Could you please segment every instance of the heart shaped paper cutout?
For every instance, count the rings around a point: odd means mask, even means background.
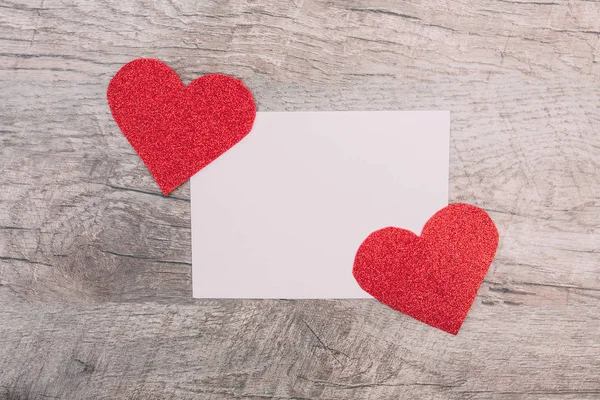
[[[236,144],[251,131],[256,114],[256,107],[252,94],[239,80],[220,74],[204,75],[185,86],[175,72],[165,64],[155,59],[137,59],[123,66],[113,78],[108,86],[107,97],[112,114],[118,126],[150,171],[165,196]]]
[[[484,210],[468,204],[453,204],[444,208],[431,217],[424,227],[419,237],[410,231],[394,227],[388,227],[371,233],[360,246],[354,261],[353,274],[359,285],[367,292],[381,302],[420,321],[450,333],[457,334],[472,304],[493,259],[498,245],[499,235],[494,223]]]

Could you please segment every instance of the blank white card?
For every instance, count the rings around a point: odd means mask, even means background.
[[[359,286],[351,273],[357,248],[372,231],[390,226],[405,228],[419,234],[425,222],[437,211],[447,205],[448,195],[450,114],[446,111],[383,111],[379,112],[258,112],[253,130],[238,144],[191,178],[193,298],[370,298]]]

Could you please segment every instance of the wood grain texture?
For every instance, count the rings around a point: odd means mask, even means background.
[[[139,1],[10,0],[0,2],[0,399],[498,399],[599,399],[600,392],[600,1],[590,0],[359,1],[355,0]],[[220,72],[241,78],[253,92],[260,110],[332,110],[451,109],[452,115],[450,202],[465,201],[487,209],[502,236],[498,253],[460,334],[456,338],[405,317],[374,301],[192,301],[189,184],[164,197],[113,121],[104,94],[110,78],[123,64],[136,57],[158,57],[173,67],[186,83],[205,73]]]

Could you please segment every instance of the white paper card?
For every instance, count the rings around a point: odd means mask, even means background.
[[[446,111],[382,111],[378,112],[258,112],[252,132],[233,148],[191,178],[193,298],[370,298],[359,286],[352,275],[354,257],[362,241],[374,230],[390,226],[405,228],[419,234],[425,222],[437,211],[447,205],[448,194],[450,113]]]

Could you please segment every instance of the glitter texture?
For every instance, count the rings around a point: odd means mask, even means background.
[[[251,93],[239,80],[220,74],[205,75],[195,80],[186,87],[172,69],[160,61],[153,59],[137,59],[123,66],[113,78],[108,86],[107,97],[114,119],[125,136],[151,172],[164,195],[168,194],[237,143],[251,131],[256,114],[256,107]]]
[[[389,227],[376,231],[369,235],[359,248],[355,258],[353,272],[356,280],[364,290],[383,303],[422,322],[450,333],[457,334],[476,296],[478,290],[494,257],[498,245],[499,235],[494,223],[485,211],[469,204],[453,204],[444,208],[431,217],[424,227],[421,236],[400,228]]]

